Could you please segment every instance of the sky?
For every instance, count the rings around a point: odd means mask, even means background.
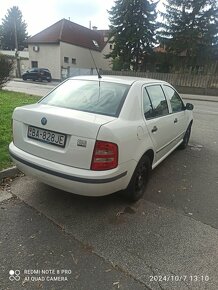
[[[2,20],[7,13],[8,9],[14,6],[18,6],[21,11],[23,16],[23,20],[27,23],[27,31],[30,36],[32,36],[53,24],[58,21],[64,18],[71,20],[71,21],[89,28],[90,22],[91,20],[91,27],[95,26],[99,29],[108,29],[109,22],[107,10],[110,10],[114,4],[114,0],[0,0],[0,25]]]
[[[114,3],[114,0],[46,0],[0,0],[0,23],[2,22],[2,18],[7,14],[7,9],[17,5],[21,11],[23,16],[23,20],[27,23],[27,31],[29,35],[33,35],[37,33],[58,21],[64,18],[69,19],[74,22],[89,28],[89,24],[91,20],[91,26],[96,26],[100,29],[108,29],[109,22],[107,10],[110,10]]]

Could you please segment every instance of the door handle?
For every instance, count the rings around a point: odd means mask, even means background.
[[[174,120],[174,123],[177,123],[178,121],[178,119],[176,117]]]
[[[155,126],[154,126],[151,131],[153,133],[157,131],[159,129]]]

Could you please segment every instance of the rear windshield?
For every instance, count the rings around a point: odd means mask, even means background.
[[[119,114],[130,86],[125,84],[113,83],[109,82],[99,81],[75,80],[69,79],[53,91],[40,101],[40,103],[54,106],[61,107],[93,113],[106,115],[111,116],[118,117]]]

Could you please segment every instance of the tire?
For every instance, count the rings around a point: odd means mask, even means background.
[[[23,77],[23,80],[26,81],[28,79],[25,77]]]
[[[183,138],[183,140],[181,144],[179,145],[179,149],[180,149],[182,150],[187,148],[189,141],[191,133],[191,131],[192,123],[190,123],[187,129]]]
[[[149,157],[145,155],[144,155],[139,162],[133,174],[129,184],[124,194],[127,199],[132,202],[135,202],[142,198],[144,194],[149,178],[151,171],[151,161]]]

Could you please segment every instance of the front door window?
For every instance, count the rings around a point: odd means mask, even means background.
[[[165,93],[168,98],[169,98],[172,110],[172,114],[173,113],[179,112],[184,110],[184,106],[183,102],[178,94],[174,89],[169,86],[164,85],[163,88]]]

